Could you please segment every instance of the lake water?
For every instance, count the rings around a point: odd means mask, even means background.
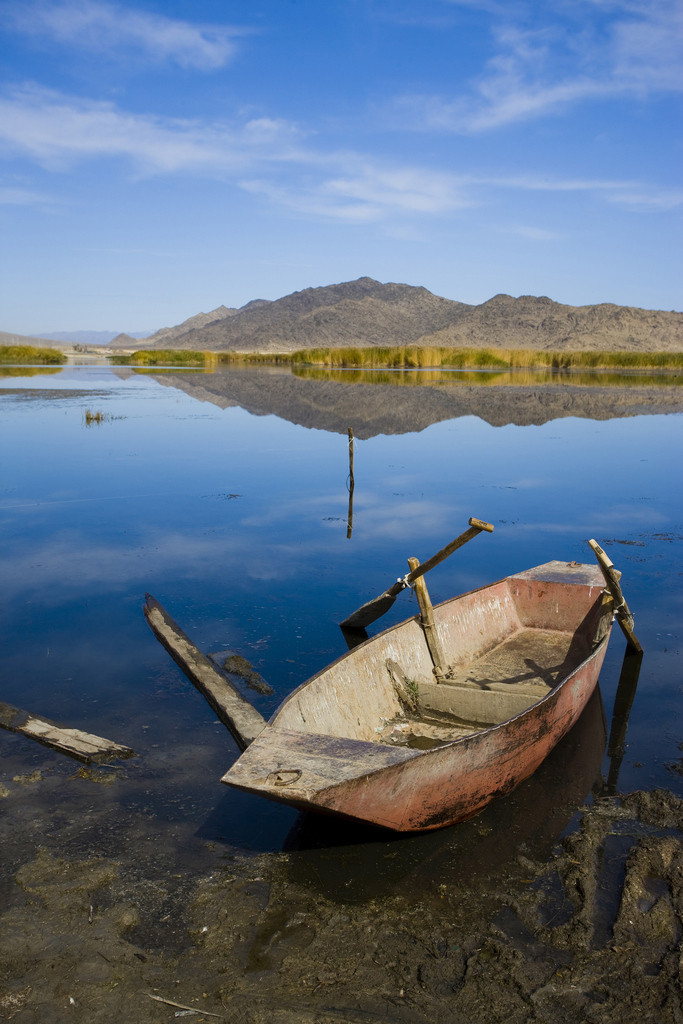
[[[94,365],[40,373],[18,369],[0,379],[2,567],[2,701],[132,746],[141,759],[107,786],[77,773],[78,765],[13,734],[0,732],[0,782],[23,797],[12,821],[17,862],[38,840],[110,851],[133,826],[162,846],[172,836],[187,856],[212,842],[234,849],[337,848],[349,842],[349,826],[298,820],[294,811],[222,788],[218,781],[239,753],[229,735],[151,634],[141,612],[146,590],[155,596],[204,652],[232,649],[251,661],[276,692],[254,700],[266,717],[293,688],[347,650],[338,622],[407,571],[407,556],[424,560],[465,529],[470,515],[494,523],[495,533],[480,536],[431,573],[427,582],[434,602],[552,559],[592,561],[587,539],[595,536],[623,572],[623,584],[645,652],[618,780],[618,789],[668,787],[683,796],[680,644],[683,567],[682,407],[671,382],[576,380],[543,389],[527,376],[508,387],[449,387],[447,374],[410,388],[383,375],[345,378],[340,371],[292,374],[288,369],[144,372]],[[599,700],[577,741],[541,770],[554,775],[558,806],[574,807],[611,778]],[[599,683],[609,726],[624,653],[624,638],[615,626]],[[528,812],[515,794],[487,813],[491,828],[520,826]],[[352,531],[348,531],[348,426],[357,433]],[[405,593],[376,630],[415,614],[416,606]],[[468,823],[448,831],[452,850],[474,834]],[[425,853],[444,839],[401,840]],[[23,785],[13,777],[40,769],[44,781]],[[540,792],[538,779],[524,784],[532,805]],[[500,837],[491,861],[506,856]]]

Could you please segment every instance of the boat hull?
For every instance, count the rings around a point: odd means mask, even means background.
[[[504,796],[532,774],[580,717],[596,686],[609,640],[610,628],[587,657],[578,658],[540,700],[525,698],[529,706],[495,724],[430,749],[398,748],[372,741],[370,727],[376,719],[363,719],[361,710],[352,731],[350,709],[358,707],[357,692],[367,694],[368,705],[388,700],[379,669],[388,655],[405,661],[414,649],[414,620],[407,621],[355,649],[293,693],[223,779],[225,783],[304,810],[333,814],[406,832],[438,829],[474,816],[496,797]],[[464,621],[493,622],[500,648],[523,627],[547,632],[553,616],[557,619],[556,634],[586,640],[588,652],[600,614],[602,587],[589,566],[582,573],[549,562],[547,567],[540,567],[438,606],[444,637]],[[522,697],[499,697],[495,682],[491,685],[456,688],[465,700],[484,698],[501,707]],[[323,732],[320,726],[324,710],[332,723],[339,707],[346,716],[340,727]],[[373,664],[355,695],[349,690],[361,664]],[[438,686],[439,693],[452,694],[456,687]],[[371,694],[369,681],[379,680]]]
[[[323,797],[319,806],[343,815],[357,817],[401,831],[436,829],[464,820],[478,813],[493,799],[506,795],[533,773],[579,718],[595,689],[607,644],[606,639],[597,651],[559,687],[536,705],[507,722],[449,744],[425,752],[420,756],[384,771],[371,781],[359,780]]]

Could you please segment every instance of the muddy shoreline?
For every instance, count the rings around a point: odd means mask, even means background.
[[[317,868],[291,854],[251,856],[227,854],[171,896],[160,878],[137,879],[129,866],[110,858],[62,859],[41,848],[14,876],[22,898],[2,914],[0,1015],[23,1022],[148,1022],[172,1020],[179,1009],[152,996],[200,1010],[192,1019],[240,1021],[246,1024],[370,1020],[474,1022],[483,1021],[677,1021],[681,1020],[680,941],[683,906],[683,804],[663,791],[600,800],[584,812],[548,862],[536,862],[520,850],[502,872],[469,885],[447,881],[424,891],[419,902],[402,892],[357,902],[339,902],[311,884]],[[168,918],[175,922],[175,940],[162,932]],[[617,898],[607,884],[619,878]],[[158,928],[150,927],[147,916],[156,916]]]
[[[130,793],[144,794],[149,778],[100,768],[78,772],[62,758],[17,779],[8,777],[3,805],[2,919],[0,923],[0,1018],[39,1024],[172,1021],[183,1010],[150,995],[199,1010],[189,1020],[225,1020],[242,1024],[388,1021],[509,1022],[654,1021],[675,1024],[682,1020],[680,963],[683,910],[683,802],[665,790],[610,796],[597,768],[606,736],[604,716],[597,692],[587,715],[529,780],[467,823],[413,838],[309,816],[297,819],[279,850],[250,850],[222,836],[215,807],[201,823],[137,804]],[[593,777],[589,806],[580,802]]]

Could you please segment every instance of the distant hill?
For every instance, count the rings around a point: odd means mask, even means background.
[[[173,328],[165,328],[143,342],[140,347],[164,348],[171,347],[213,351],[288,352],[303,348],[324,347],[420,345],[580,350],[584,349],[662,351],[683,349],[683,314],[604,304],[576,307],[558,303],[546,297],[498,295],[479,305],[471,305],[433,295],[426,288],[394,283],[383,284],[366,276],[355,281],[295,292],[275,301],[256,300],[236,310],[222,306],[207,315],[202,313]]]
[[[480,305],[471,307],[446,328],[421,338],[421,344],[461,347],[495,346],[511,348],[531,348],[557,350],[623,350],[662,351],[683,349],[683,313],[650,310],[607,303],[577,307],[558,303],[546,297],[523,296],[516,298],[502,293]]]
[[[43,347],[39,344],[43,342],[45,347],[54,347],[51,343],[50,339],[44,336],[27,336],[0,331],[0,346],[24,346]]]
[[[78,331],[66,331],[43,334],[41,338],[64,344],[99,345],[108,345],[120,333],[116,331],[100,331],[80,330]],[[140,331],[136,332],[127,332],[128,336],[137,340],[148,336],[150,331]]]
[[[234,315],[239,311],[235,308],[227,307],[221,306],[209,313],[200,313],[191,317],[179,325],[169,328],[161,328],[145,339],[145,347],[172,347],[176,339],[191,330],[201,328],[217,320],[221,320]],[[113,346],[120,345],[125,346],[123,342],[113,339]],[[255,300],[258,302],[267,300]]]

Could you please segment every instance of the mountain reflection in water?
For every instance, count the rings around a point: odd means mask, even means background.
[[[224,409],[236,404],[254,415],[274,415],[297,425],[345,434],[351,424],[357,437],[364,440],[381,434],[400,434],[421,431],[435,423],[458,417],[475,415],[491,425],[538,425],[564,417],[604,420],[645,414],[683,412],[683,377],[609,374],[493,373],[456,374],[452,371],[363,371],[309,368],[295,371],[278,367],[248,368],[220,367],[210,373],[146,373],[162,385],[183,391],[192,397]],[[117,375],[130,375],[131,369],[116,369]],[[500,377],[504,386],[490,387]],[[609,386],[600,377],[609,378]]]

